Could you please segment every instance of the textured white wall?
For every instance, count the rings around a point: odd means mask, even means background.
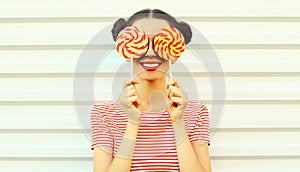
[[[10,172],[23,171],[38,172],[93,171],[93,153],[90,149],[90,142],[82,132],[73,105],[73,75],[77,61],[85,46],[96,33],[120,17],[127,17],[139,10],[146,8],[159,8],[185,20],[195,27],[208,39],[218,56],[226,76],[227,100],[222,120],[217,131],[213,136],[210,149],[213,168],[215,172],[251,172],[255,171],[266,172],[291,172],[300,171],[300,28],[300,1],[292,0],[263,2],[259,0],[200,1],[196,0],[182,2],[178,0],[154,2],[128,0],[101,1],[91,0],[83,1],[79,0],[39,1],[29,0],[23,1],[12,0],[0,2],[0,149],[0,171]],[[117,66],[123,63],[121,57],[116,60],[107,60],[99,73],[106,75],[98,76],[95,83],[96,100],[104,100],[111,97],[111,88],[109,84],[103,86],[103,82],[110,83]],[[183,60],[195,75],[201,99],[211,107],[211,88],[204,70],[195,64],[195,59],[191,58],[191,53],[187,51]],[[95,45],[88,51],[96,53],[103,51],[102,47]]]

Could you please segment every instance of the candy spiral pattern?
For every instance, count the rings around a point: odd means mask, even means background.
[[[171,59],[173,62],[181,56],[184,51],[185,47],[185,44],[184,37],[181,32],[177,29],[175,27],[171,26],[172,27],[161,29],[155,36],[153,42],[153,46],[154,50],[157,54],[157,55],[166,60],[167,60]]]
[[[138,58],[142,56],[147,52],[148,48],[148,38],[145,32],[135,26],[127,26],[129,27],[125,27],[118,35],[116,39],[116,48],[120,55],[126,59],[127,59],[131,57],[136,58]]]

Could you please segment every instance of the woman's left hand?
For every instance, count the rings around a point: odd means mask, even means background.
[[[172,79],[168,79],[167,86],[167,93],[168,99],[167,106],[167,110],[169,114],[170,118],[173,124],[176,120],[177,120],[182,118],[187,104],[187,95],[178,82],[173,78]]]

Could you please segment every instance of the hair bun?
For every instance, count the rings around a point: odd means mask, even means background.
[[[118,37],[119,32],[125,28],[126,20],[123,18],[119,18],[114,24],[114,25],[111,31],[112,32],[113,40],[116,41],[117,35]]]
[[[182,33],[185,39],[185,44],[187,44],[191,41],[192,35],[192,31],[190,25],[185,22],[181,21],[180,23],[179,21],[179,26]]]

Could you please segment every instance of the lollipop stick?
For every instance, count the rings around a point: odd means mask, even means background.
[[[170,59],[168,60],[169,64],[169,74],[171,80],[172,78],[172,73],[171,60]]]
[[[132,80],[133,76],[133,57],[130,57],[130,77]]]

